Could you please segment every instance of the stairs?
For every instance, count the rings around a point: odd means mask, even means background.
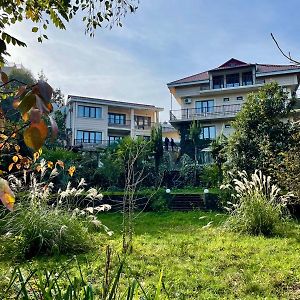
[[[176,194],[178,195],[174,195],[172,200],[170,203],[169,207],[171,210],[178,211],[182,211],[201,210],[205,209],[204,200],[203,201],[203,196],[199,195],[191,194],[181,194],[183,195]]]

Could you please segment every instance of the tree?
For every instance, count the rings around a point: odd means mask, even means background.
[[[105,0],[80,0],[76,1],[68,0],[45,0],[41,1],[21,0],[17,1],[13,0],[4,0],[0,2],[0,32],[1,36],[0,43],[0,58],[3,64],[6,53],[6,45],[12,43],[13,45],[26,46],[24,42],[12,36],[5,31],[8,27],[16,23],[23,22],[26,18],[39,26],[32,27],[32,32],[38,33],[38,41],[41,42],[48,38],[45,33],[51,22],[56,28],[63,29],[67,29],[65,24],[78,14],[81,16],[85,26],[85,33],[93,37],[96,29],[105,25],[112,27],[113,25],[122,26],[121,20],[127,13],[136,11],[139,0]]]
[[[194,172],[194,182],[196,183],[197,178],[197,174],[198,156],[198,146],[200,142],[201,126],[200,122],[195,120],[194,119],[190,125],[189,131],[190,139],[192,140],[194,147],[194,165],[195,163]]]
[[[153,152],[155,164],[156,173],[159,169],[159,166],[161,162],[163,155],[163,150],[162,131],[162,127],[159,125],[160,126],[152,127],[151,134],[151,147]]]
[[[217,166],[218,170],[218,178],[219,184],[222,180],[222,166],[225,162],[226,160],[225,151],[227,144],[227,137],[222,133],[214,140],[213,140],[210,146],[212,156]]]
[[[229,170],[235,172],[244,170],[249,174],[254,173],[256,169],[262,170],[264,174],[269,175],[274,167],[280,160],[279,154],[288,151],[293,144],[292,135],[296,132],[296,128],[292,124],[287,118],[292,109],[294,104],[294,100],[288,100],[288,94],[276,83],[270,83],[261,88],[258,92],[249,94],[244,104],[242,109],[238,114],[233,124],[235,131],[229,138],[226,153],[227,160],[226,165]]]

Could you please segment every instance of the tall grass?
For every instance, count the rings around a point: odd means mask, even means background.
[[[239,172],[240,179],[233,179],[233,186],[225,186],[228,188],[233,188],[235,192],[233,195],[234,203],[229,203],[231,207],[227,208],[231,214],[226,223],[226,226],[236,231],[256,235],[263,235],[268,236],[282,234],[285,228],[285,222],[288,217],[288,211],[286,206],[291,195],[287,194],[283,195],[278,187],[271,183],[271,179],[269,176],[265,176],[261,171],[256,170],[249,178],[245,172]]]
[[[161,271],[156,287],[152,290],[146,291],[142,285],[132,274],[129,268],[126,268],[125,260],[120,261],[113,267],[110,248],[108,247],[106,253],[106,261],[103,269],[90,271],[88,265],[80,264],[75,257],[60,268],[50,270],[35,268],[24,269],[17,266],[10,275],[10,279],[6,287],[3,292],[1,299],[32,299],[36,300],[41,299],[67,300],[80,299],[88,300],[99,299],[125,299],[129,300],[136,299],[154,300],[163,299],[167,299],[162,294],[163,284]],[[95,285],[95,277],[99,283]]]

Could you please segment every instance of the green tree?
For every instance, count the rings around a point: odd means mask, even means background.
[[[222,173],[222,165],[225,163],[226,159],[226,155],[225,151],[227,144],[227,137],[222,133],[214,140],[213,140],[210,146],[212,156],[215,162],[218,169],[218,182],[221,183],[222,181],[223,174]]]
[[[258,92],[249,94],[244,104],[242,109],[238,114],[233,124],[235,131],[229,138],[226,154],[227,161],[226,164],[228,169],[233,172],[245,170],[249,174],[254,173],[256,169],[262,170],[264,174],[269,175],[274,167],[280,160],[279,154],[288,151],[293,144],[291,136],[297,131],[292,124],[287,118],[292,109],[295,102],[294,100],[289,100],[286,92],[276,83],[270,83],[261,88]]]
[[[194,149],[194,182],[196,183],[197,178],[197,174],[198,156],[198,147],[201,141],[200,138],[201,130],[201,125],[199,121],[193,120],[191,124],[190,123],[189,134],[190,138],[193,143]]]
[[[155,168],[157,172],[158,171],[161,161],[163,157],[163,149],[162,132],[162,128],[159,124],[159,126],[152,127],[151,134],[151,147],[153,152],[155,164]]]

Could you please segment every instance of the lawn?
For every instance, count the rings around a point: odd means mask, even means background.
[[[226,231],[221,227],[226,217],[220,214],[194,211],[194,212],[143,213],[135,221],[135,236],[132,254],[127,258],[127,265],[133,273],[146,288],[155,287],[162,269],[164,285],[170,299],[300,299],[300,239],[296,234],[289,237],[268,238],[240,235]],[[116,252],[121,251],[121,226],[122,218],[120,214],[109,213],[101,215],[102,222],[115,232],[110,238],[100,234],[95,237],[99,249],[78,257],[83,261],[88,260],[93,268],[103,264],[104,249],[107,244],[111,245]],[[33,261],[32,264],[37,265],[51,266],[58,265],[67,259],[66,257],[56,257],[51,259],[47,258],[41,258]],[[10,262],[1,261],[1,281],[5,278]]]

